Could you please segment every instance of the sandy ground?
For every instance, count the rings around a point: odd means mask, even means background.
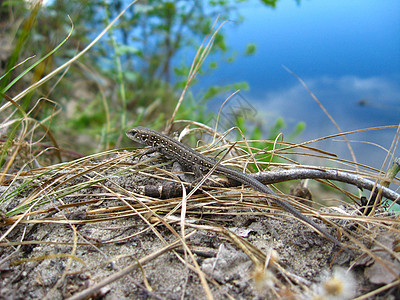
[[[127,268],[132,268],[128,274],[95,290],[92,296],[99,299],[205,299],[207,289],[200,279],[199,272],[203,274],[211,295],[216,299],[350,299],[394,282],[399,273],[391,272],[359,250],[343,251],[310,228],[283,212],[252,205],[266,200],[251,194],[242,194],[240,189],[214,192],[211,197],[201,194],[193,196],[193,201],[187,203],[184,234],[192,234],[184,240],[191,250],[192,257],[179,242],[177,247],[138,265],[138,260],[146,258],[182,236],[181,210],[172,211],[182,198],[165,200],[153,199],[132,192],[145,184],[166,184],[144,173],[125,174],[113,176],[56,200],[52,199],[33,211],[44,210],[27,218],[13,229],[1,243],[0,288],[0,299],[63,299],[68,298],[96,285]],[[377,239],[388,248],[395,249],[398,238],[390,231],[378,227],[374,230]],[[68,184],[77,184],[92,180],[99,174],[98,170],[77,176],[70,174]],[[395,285],[370,299],[396,299],[400,289]],[[330,220],[352,232],[360,230],[352,221]],[[385,254],[384,258],[392,263],[391,269],[400,272],[399,260]],[[337,230],[315,218],[316,222],[337,237]],[[120,164],[100,173],[104,175],[113,173],[124,164]],[[5,221],[0,231],[2,235],[10,228],[10,224]],[[364,243],[367,248],[383,249],[371,243]],[[134,157],[124,158],[123,163],[134,163]],[[341,237],[344,244],[356,246],[345,237]],[[104,216],[114,216],[115,219],[96,221]],[[33,187],[24,193],[25,197],[33,193]],[[156,215],[161,216],[167,224],[160,222]],[[143,207],[152,208],[145,211],[137,212]],[[337,213],[338,209],[328,209],[332,213]],[[15,199],[9,205],[22,200]],[[92,163],[99,166],[102,161]]]

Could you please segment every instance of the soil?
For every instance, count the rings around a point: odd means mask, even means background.
[[[374,295],[371,299],[396,299],[400,291],[399,286],[394,284],[399,276],[400,265],[398,260],[389,255],[383,257],[392,263],[390,272],[344,236],[340,237],[345,245],[349,245],[352,250],[344,251],[290,215],[277,209],[265,209],[269,204],[250,189],[237,188],[229,191],[215,191],[210,195],[200,194],[192,196],[193,201],[187,203],[184,232],[193,234],[184,240],[192,251],[195,262],[180,243],[174,248],[138,265],[138,261],[151,255],[178,239],[177,234],[182,237],[181,210],[172,211],[181,202],[181,198],[163,200],[146,197],[137,193],[139,185],[165,185],[165,181],[149,176],[163,173],[155,170],[122,173],[117,176],[107,176],[136,163],[138,159],[121,152],[122,159],[117,164],[90,172],[75,173],[64,171],[65,182],[57,186],[57,190],[93,180],[101,173],[105,179],[56,200],[50,197],[50,201],[33,210],[37,213],[25,218],[1,242],[0,299],[65,299],[91,288],[128,267],[134,266],[130,272],[116,280],[94,290],[89,296],[99,299],[206,299],[206,289],[201,281],[196,263],[203,273],[212,296],[216,299],[349,299],[363,295],[385,285],[394,285]],[[370,224],[368,230],[389,249],[396,249],[397,236],[386,228]],[[329,220],[355,234],[363,234],[355,222],[332,218]],[[357,213],[346,207],[328,208],[329,213],[337,214],[339,210],[349,215]],[[313,220],[339,238],[337,230],[314,217]],[[365,249],[383,250],[383,248],[371,242],[363,242]],[[11,228],[6,218],[1,229],[2,236]],[[47,182],[53,182],[58,174],[47,174]],[[90,166],[103,166],[105,161],[91,161]],[[22,194],[27,197],[36,191],[33,187]],[[140,216],[136,213],[144,207],[148,208]],[[160,222],[156,216],[160,216],[167,224]],[[14,198],[14,205],[23,199]]]

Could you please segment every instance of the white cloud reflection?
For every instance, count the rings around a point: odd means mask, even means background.
[[[400,121],[400,87],[397,80],[378,77],[361,78],[356,76],[347,76],[339,77],[323,76],[317,79],[313,78],[303,79],[306,84],[335,120],[343,131],[347,131],[377,126],[392,125],[398,125]],[[271,125],[278,116],[282,116],[287,123],[290,130],[297,122],[302,121],[306,122],[306,130],[300,140],[306,140],[320,137],[338,132],[334,126],[308,92],[299,82],[295,82],[292,86],[282,89],[267,92],[262,99],[252,99],[251,103],[257,106]],[[386,153],[374,146],[363,143],[352,143],[359,161],[378,167],[382,163]],[[366,141],[378,144],[389,149],[395,135],[396,129],[372,131],[349,135],[350,140]],[[347,146],[342,142],[332,140],[321,145],[324,149],[332,150],[342,157],[350,158]]]

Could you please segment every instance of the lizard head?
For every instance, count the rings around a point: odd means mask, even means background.
[[[132,140],[138,143],[145,145],[152,146],[154,147],[154,143],[156,142],[158,133],[155,131],[151,129],[144,127],[139,126],[131,129],[126,132],[126,135]]]
[[[138,143],[148,145],[149,143],[149,136],[150,134],[149,129],[148,129],[144,127],[136,127],[131,129],[126,132],[127,137],[128,137],[132,140]]]

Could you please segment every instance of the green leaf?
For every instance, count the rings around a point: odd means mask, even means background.
[[[268,6],[275,8],[276,8],[276,2],[277,4],[278,0],[261,0],[261,2]]]
[[[135,54],[139,53],[139,49],[135,47],[126,45],[118,45],[118,47],[116,49],[116,55],[119,56],[127,54]]]
[[[217,69],[218,67],[218,63],[215,61],[211,62],[210,61],[209,67],[212,69]]]
[[[249,43],[246,48],[244,55],[250,56],[248,55],[254,55],[256,51],[256,44],[252,43]]]

